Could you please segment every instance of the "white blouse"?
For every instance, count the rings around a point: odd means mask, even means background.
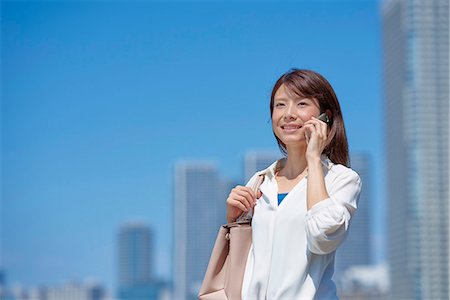
[[[307,176],[297,183],[278,206],[278,187],[274,174],[277,161],[266,169],[255,173],[246,186],[252,186],[259,174],[265,174],[265,178],[259,189],[264,194],[258,199],[252,222],[252,245],[248,255],[242,290],[242,299],[337,299],[336,286],[332,279],[334,268],[335,249],[342,243],[347,234],[351,218],[356,211],[362,184],[359,176],[355,171],[340,164],[335,164],[324,155],[321,155],[326,188],[330,197],[316,204],[307,212]]]

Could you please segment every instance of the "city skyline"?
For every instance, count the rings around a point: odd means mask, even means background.
[[[227,196],[222,193],[229,190],[242,179],[225,179],[217,168],[217,161],[195,159],[197,160],[182,160],[178,159],[174,173],[175,178],[174,191],[176,196],[177,188],[185,193],[187,189],[197,194],[197,198],[204,198],[205,201],[196,201],[188,214],[194,216],[189,225],[179,224],[193,233],[187,240],[197,239],[192,243],[197,247],[194,253],[203,248],[202,255],[197,254],[189,259],[185,257],[182,261],[193,262],[198,265],[198,270],[193,274],[192,270],[187,278],[197,279],[191,290],[191,296],[195,294],[207,263],[218,226],[226,222],[220,215],[225,208],[225,204],[218,206],[219,210],[216,215],[210,207],[205,209],[203,214],[193,213],[200,209],[208,202],[215,202]],[[156,260],[154,254],[153,229],[141,218],[134,218],[121,223],[118,230],[119,236],[118,242],[119,250],[117,259],[118,263],[113,267],[120,271],[116,274],[120,277],[121,283],[106,291],[107,299],[133,299],[133,295],[142,294],[166,296],[162,289],[171,285],[174,289],[169,292],[184,300],[183,294],[176,294],[176,283],[171,281],[178,277],[168,278],[159,278],[153,274]],[[56,295],[70,291],[75,294],[85,293],[84,288],[79,278],[65,278],[61,281],[43,284],[38,286],[34,285],[28,287],[20,285],[16,287],[17,295],[26,295],[39,293],[50,293]],[[246,151],[243,157],[244,161],[241,165],[243,176],[264,169],[277,159],[282,157],[282,153],[262,149]],[[352,220],[352,229],[349,234],[356,239],[361,238],[362,233],[355,227],[368,222],[361,219],[368,216],[368,208],[372,203],[361,203],[369,200],[366,196],[370,190],[369,181],[365,182],[365,189],[360,201],[359,212],[357,224]],[[351,160],[356,162],[355,169],[359,173],[363,180],[368,179],[370,170],[366,167],[371,158],[363,154],[351,154]],[[375,257],[371,254],[368,260],[359,260],[353,263],[346,257],[343,265],[339,260],[336,266],[375,266]],[[189,242],[184,242],[177,233],[173,240],[182,243],[175,245],[174,250],[187,246]],[[372,242],[374,231],[369,224],[366,224],[368,231],[369,242]],[[93,278],[86,277],[84,285],[88,286],[99,281]],[[209,225],[201,221],[200,214],[209,216]],[[138,268],[132,263],[136,258],[143,261]],[[201,228],[209,228],[209,234],[200,234]],[[357,241],[360,247],[371,249],[373,245],[366,246]],[[175,211],[173,215],[175,220],[182,217]],[[216,187],[219,197],[210,193]],[[355,256],[367,257],[365,251]],[[192,222],[197,223],[200,219],[202,226],[198,225],[192,226]],[[173,265],[175,269],[174,274],[183,272]],[[170,260],[177,260],[175,251]],[[140,282],[138,288],[133,289],[133,285]],[[371,220],[374,213],[370,213],[369,222]],[[342,251],[346,251],[347,247],[341,247]],[[244,184],[249,179],[243,179]],[[181,206],[175,203],[174,207]],[[182,188],[179,184],[187,186]]]
[[[291,67],[310,68],[323,74],[333,86],[341,102],[351,152],[366,152],[374,158],[372,197],[377,204],[375,220],[381,219],[384,192],[382,182],[382,130],[378,1],[369,1],[362,3],[351,2],[329,3],[287,3],[282,6],[269,2],[256,5],[249,3],[133,3],[46,3],[2,2],[2,84],[3,88],[2,107],[2,261],[10,283],[20,281],[27,286],[87,276],[97,277],[111,290],[116,286],[115,253],[115,231],[118,225],[133,217],[140,217],[155,230],[156,276],[170,279],[170,257],[172,224],[171,171],[176,159],[202,159],[216,161],[220,172],[226,179],[243,181],[242,163],[245,152],[254,149],[278,150],[269,123],[268,101],[272,85],[280,75]],[[382,240],[383,225],[377,224],[378,239]],[[383,260],[382,246],[377,261]]]

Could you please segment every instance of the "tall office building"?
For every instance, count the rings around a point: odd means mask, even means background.
[[[449,259],[450,243],[449,228],[450,209],[449,202],[449,22],[449,0],[391,0],[382,2],[384,66],[384,89],[386,116],[385,122],[386,138],[386,168],[389,240],[388,256],[390,265],[391,299],[450,299]]]
[[[253,175],[256,172],[264,169],[271,165],[275,161],[283,157],[281,153],[278,151],[263,150],[265,151],[250,151],[245,154],[244,161],[244,180],[243,185],[247,183],[248,181]]]
[[[139,222],[131,222],[121,226],[119,234],[119,286],[128,286],[136,284],[149,282],[151,278],[150,272],[151,266],[150,252],[151,232],[148,226]]]
[[[351,221],[349,232],[346,239],[336,252],[335,265],[335,273],[338,278],[345,272],[345,270],[353,266],[366,266],[372,264],[371,245],[371,239],[372,237],[370,224],[373,213],[370,196],[370,181],[369,170],[371,169],[369,156],[364,154],[355,154],[351,156],[351,166],[360,176],[363,184],[357,210]]]
[[[210,162],[194,162],[176,162],[174,170],[174,231],[173,260],[174,299],[196,299],[200,288],[217,234],[220,225],[224,223],[223,183],[220,179],[216,165]]]
[[[7,299],[6,282],[6,277],[5,273],[1,268],[0,271],[0,299]]]
[[[119,235],[119,288],[118,295],[121,300],[128,300],[143,299],[141,300],[157,299],[158,290],[153,281],[153,277],[151,273],[153,260],[152,261],[153,253],[153,239],[151,230],[148,226],[140,222],[130,222],[125,224],[120,228]]]
[[[0,268],[0,287],[5,286],[6,284],[6,280],[5,276],[6,277],[4,272],[3,269]]]

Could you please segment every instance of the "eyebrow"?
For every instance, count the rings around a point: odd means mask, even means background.
[[[298,97],[293,100],[296,101],[303,100],[312,102],[313,101],[309,98],[304,98]],[[289,99],[287,98],[282,97],[280,98],[275,98],[274,101],[289,101]]]

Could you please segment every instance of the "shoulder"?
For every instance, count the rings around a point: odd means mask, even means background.
[[[344,202],[348,204],[355,209],[356,209],[359,197],[362,190],[362,183],[360,175],[353,169],[340,164],[333,164],[329,173],[330,177],[328,181],[329,184],[327,186],[330,197],[334,197],[334,199],[340,201]]]
[[[341,164],[334,164],[333,162],[329,161],[331,164],[331,169],[330,167],[331,172],[329,172],[331,176],[332,182],[346,181],[350,181],[355,183],[356,184],[361,184],[361,178],[359,174],[354,170],[351,168]]]

